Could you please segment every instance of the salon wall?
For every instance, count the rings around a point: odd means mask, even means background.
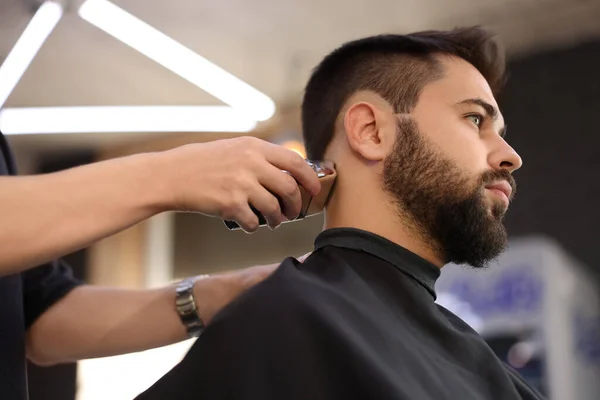
[[[536,233],[543,233],[557,239],[572,255],[591,268],[600,279],[600,180],[600,131],[598,123],[600,112],[600,42],[580,44],[576,47],[525,57],[512,62],[509,67],[510,75],[507,87],[499,100],[509,128],[507,140],[521,154],[525,166],[515,174],[518,185],[517,197],[507,219],[507,226],[512,236]]]
[[[322,229],[323,221],[322,215],[314,216],[301,221],[284,224],[274,232],[264,227],[254,234],[248,235],[241,231],[229,231],[221,220],[196,214],[176,214],[175,223],[174,276],[178,278],[195,274],[229,270],[267,263],[279,262],[289,256],[300,256],[311,251],[315,238]]]

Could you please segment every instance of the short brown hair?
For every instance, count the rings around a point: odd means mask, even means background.
[[[479,70],[488,82],[495,96],[504,84],[505,59],[492,34],[480,27],[459,28],[449,31],[426,31],[403,35],[382,35],[370,37],[346,43],[325,57],[313,72],[306,87],[302,107],[303,135],[308,157],[315,160],[322,159],[334,133],[335,122],[342,107],[350,96],[360,90],[370,90],[376,92],[392,105],[397,113],[405,113],[415,106],[423,87],[428,83],[442,77],[444,72],[441,63],[435,56],[440,54],[457,56],[467,61]]]

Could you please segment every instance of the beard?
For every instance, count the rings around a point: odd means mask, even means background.
[[[480,269],[494,259],[507,247],[507,232],[503,224],[503,220],[506,210],[504,203],[493,200],[491,207],[485,196],[485,186],[499,180],[506,180],[513,188],[513,197],[516,190],[516,183],[508,170],[488,170],[478,178],[468,177],[463,173],[456,163],[446,157],[420,133],[413,119],[407,118],[399,119],[397,139],[392,152],[384,162],[383,180],[384,190],[393,196],[397,213],[408,229],[431,247],[446,263],[467,264]]]

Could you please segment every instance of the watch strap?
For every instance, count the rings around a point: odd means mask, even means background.
[[[197,337],[201,334],[205,327],[203,322],[198,313],[195,296],[193,291],[195,282],[200,279],[207,277],[209,275],[203,275],[192,278],[187,278],[178,283],[176,287],[176,309],[182,322],[186,329],[189,338]]]

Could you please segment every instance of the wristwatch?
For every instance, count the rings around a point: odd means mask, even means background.
[[[176,287],[176,308],[182,322],[186,329],[189,338],[199,337],[205,327],[203,322],[198,313],[193,290],[195,282],[200,279],[208,277],[208,275],[203,275],[193,278],[187,278],[178,283]]]

